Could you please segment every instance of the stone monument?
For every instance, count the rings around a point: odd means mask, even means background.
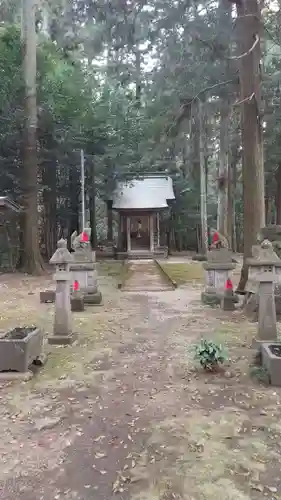
[[[274,286],[275,307],[277,314],[281,314],[281,296],[278,292],[281,286],[281,261],[273,248],[273,244],[268,240],[264,240],[260,244],[252,246],[252,253],[253,257],[246,260],[249,267],[247,284],[245,289],[247,293],[244,310],[247,315],[253,315],[254,320],[258,320],[259,300],[258,294],[259,290],[260,277],[264,272],[268,272],[269,269],[272,274]]]
[[[277,325],[275,304],[274,295],[274,278],[275,278],[272,267],[268,266],[258,275],[258,302],[259,306],[258,311],[258,329],[257,336],[254,340],[254,346],[262,342],[269,342],[277,340]]]
[[[205,270],[205,289],[201,296],[202,302],[211,305],[220,304],[224,296],[224,294],[226,283],[230,276],[231,271],[235,268],[235,264],[232,261],[232,253],[226,248],[212,249],[208,254],[208,261],[203,263],[203,267]]]
[[[72,273],[72,283],[77,282],[85,304],[97,305],[101,303],[102,297],[98,289],[98,283],[95,258],[95,254],[91,248],[90,241],[91,229],[87,229],[78,236],[77,233],[73,233],[71,239],[74,252],[74,260],[71,264],[70,269]],[[73,294],[73,286],[71,291]]]
[[[70,295],[70,286],[71,278],[70,265],[73,261],[73,257],[69,252],[67,248],[67,241],[62,239],[58,242],[56,251],[50,260],[51,264],[55,265],[55,271],[54,279],[56,283],[55,312],[54,319],[54,329],[53,336],[48,338],[48,342],[51,344],[63,345],[72,344],[75,339],[75,336],[72,332],[72,321]]]
[[[281,344],[277,339],[277,332],[276,315],[274,293],[274,274],[271,267],[269,265],[259,276],[259,288],[258,292],[259,304],[258,330],[257,337],[253,341],[253,346],[258,348],[262,365],[266,369],[270,384],[281,387]]]

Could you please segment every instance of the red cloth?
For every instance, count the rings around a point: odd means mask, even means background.
[[[218,232],[215,232],[214,234],[212,243],[217,243],[219,241],[219,237]]]
[[[73,285],[73,289],[76,293],[79,289],[79,284],[77,280],[75,280]]]
[[[88,234],[84,231],[83,230],[81,237],[81,242],[88,242],[89,240]]]
[[[233,287],[231,279],[228,278],[226,282],[226,290],[233,290]]]

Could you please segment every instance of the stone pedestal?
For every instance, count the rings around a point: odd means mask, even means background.
[[[223,300],[222,298],[221,304],[221,308],[225,311],[234,311],[235,309],[235,302],[236,302],[233,290],[225,290]]]
[[[84,300],[83,296],[79,293],[74,293],[71,297],[71,311],[74,312],[80,312],[84,311]]]
[[[201,296],[203,302],[210,305],[215,304],[220,304],[223,298],[227,279],[230,278],[231,271],[235,268],[235,264],[232,263],[232,259],[231,252],[225,248],[211,250],[208,254],[208,258],[207,262],[203,263],[203,267],[205,270],[205,289]]]
[[[71,275],[69,267],[73,259],[67,248],[67,242],[64,240],[59,240],[56,252],[50,260],[50,263],[55,265],[56,271],[54,278],[56,282],[55,314],[54,317],[54,331],[53,336],[49,337],[47,341],[51,344],[62,345],[72,344],[75,339],[75,337],[72,332],[72,317],[71,313],[70,290]]]

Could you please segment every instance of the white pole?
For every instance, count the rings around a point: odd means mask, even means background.
[[[80,155],[81,153],[81,190],[82,210],[82,231],[84,231],[85,227],[85,172],[84,155],[84,151],[81,149]]]
[[[201,235],[202,243],[201,241],[203,255],[207,255],[208,251],[208,239],[207,216],[207,208],[206,185],[205,157],[204,142],[203,134],[205,133],[203,123],[203,104],[199,99],[199,108],[200,140],[200,201],[201,223]]]

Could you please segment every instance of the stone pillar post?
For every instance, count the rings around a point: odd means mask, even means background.
[[[157,212],[157,245],[159,248],[160,244],[160,221],[159,212]]]
[[[126,219],[127,238],[127,252],[131,252],[131,221],[129,216],[127,216]]]
[[[119,213],[118,230],[118,237],[117,250],[119,250],[120,252],[121,248],[123,252],[123,242],[122,238],[123,230],[123,226],[122,221],[123,223],[123,218],[122,214]]]
[[[111,201],[107,201],[107,242],[112,243],[113,241],[113,215],[112,206],[113,202]]]
[[[150,250],[152,254],[154,251],[154,227],[153,214],[150,214],[149,217],[149,222],[150,240]]]
[[[276,313],[274,293],[274,274],[271,267],[269,270],[261,273],[258,277],[259,282],[258,289],[258,300],[259,304],[258,319],[258,332],[257,337],[254,341],[254,345],[258,344],[261,342],[269,342],[277,340],[277,326]]]
[[[72,344],[75,339],[75,337],[72,332],[72,317],[71,312],[70,289],[71,278],[70,265],[73,261],[73,257],[69,252],[67,248],[67,241],[62,239],[58,242],[56,251],[50,260],[51,264],[55,265],[56,270],[54,277],[56,284],[55,313],[54,318],[54,335],[48,338],[48,342],[51,344],[65,345]]]

